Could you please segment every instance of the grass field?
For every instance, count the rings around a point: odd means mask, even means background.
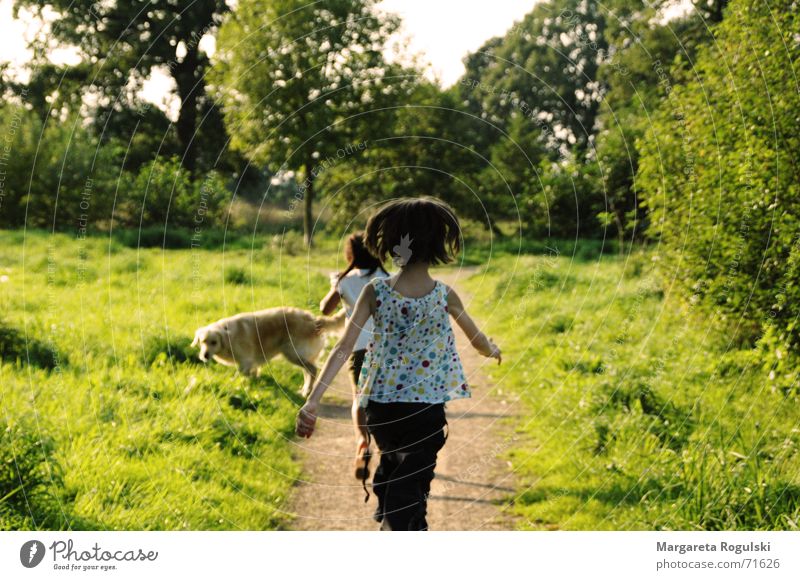
[[[142,529],[275,529],[284,526],[288,518],[281,510],[300,467],[293,463],[287,439],[291,434],[302,376],[288,364],[276,361],[260,379],[245,379],[224,366],[196,364],[196,352],[188,346],[195,328],[233,313],[284,304],[309,307],[327,290],[327,277],[300,252],[297,237],[268,239],[252,249],[135,250],[104,238],[82,240],[60,234],[1,232],[0,299],[1,408],[0,421],[0,528]]]
[[[725,334],[690,306],[670,296],[669,285],[653,272],[654,252],[639,251],[625,257],[600,255],[584,245],[575,256],[570,248],[490,260],[468,283],[475,297],[471,308],[503,346],[506,363],[491,373],[505,397],[518,396],[523,421],[514,425],[515,433],[504,452],[520,479],[515,508],[524,529],[796,529],[800,524],[800,416],[797,411],[797,395],[773,389],[755,351],[737,350],[726,343]]]
[[[167,249],[134,249],[137,239],[79,239],[63,234],[0,232],[0,397],[0,529],[281,529],[291,521],[285,503],[301,467],[293,460],[290,441],[301,376],[292,366],[276,360],[262,378],[246,380],[223,366],[198,364],[189,343],[195,328],[229,314],[282,304],[314,309],[327,288],[326,272],[341,265],[336,240],[320,239],[311,260],[294,234],[199,248]],[[514,509],[525,529],[797,529],[800,518],[800,468],[797,394],[773,390],[755,352],[730,349],[718,327],[670,295],[669,285],[653,273],[653,252],[638,251],[628,257],[601,253],[599,244],[587,242],[555,252],[533,243],[520,256],[514,243],[468,248],[466,263],[478,268],[465,284],[474,296],[469,308],[504,349],[504,364],[490,370],[504,397],[519,398],[517,411],[524,418],[510,426],[514,436],[502,451],[518,475],[519,488]]]

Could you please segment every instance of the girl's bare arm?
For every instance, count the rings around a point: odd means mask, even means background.
[[[327,389],[353,350],[356,341],[368,319],[373,314],[375,307],[375,293],[372,284],[366,284],[354,308],[352,316],[348,320],[343,336],[332,350],[323,368],[314,385],[306,403],[299,411],[296,423],[296,431],[299,436],[310,437],[314,430],[319,402]]]
[[[341,301],[341,297],[335,286],[333,286],[326,296],[320,301],[320,310],[325,315],[329,315],[335,311]]]
[[[460,298],[453,289],[448,287],[447,304],[449,313],[464,332],[470,341],[473,347],[482,355],[488,357],[496,358],[499,365],[503,357],[501,351],[477,326],[474,321],[466,311]]]

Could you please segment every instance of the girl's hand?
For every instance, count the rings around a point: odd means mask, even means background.
[[[313,433],[317,417],[317,403],[308,400],[303,407],[299,411],[296,420],[296,432],[298,436],[309,438]]]
[[[492,358],[496,358],[498,362],[498,366],[502,361],[502,354],[501,349],[491,340],[493,339],[488,339],[489,351],[486,356]]]
[[[499,365],[502,360],[501,349],[481,331],[465,310],[463,304],[458,296],[452,289],[448,287],[447,302],[448,312],[458,324],[469,339],[472,346],[481,354],[487,357],[496,358]]]

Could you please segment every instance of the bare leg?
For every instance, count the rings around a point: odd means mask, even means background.
[[[360,480],[365,481],[369,476],[369,471],[368,466],[370,453],[369,450],[369,436],[367,428],[366,415],[365,409],[359,405],[358,395],[357,375],[361,365],[353,361],[351,369],[350,381],[352,389],[353,401],[351,408],[351,414],[357,446],[355,460],[355,477]]]
[[[368,434],[366,424],[366,417],[364,408],[359,406],[357,398],[355,396],[351,408],[351,413],[356,441],[358,446],[367,445],[368,439]]]
[[[349,380],[351,387],[353,402],[351,408],[351,414],[356,442],[357,442],[357,450],[368,445],[368,434],[366,424],[365,410],[359,407],[358,400],[358,377],[363,361],[363,353],[359,352],[352,355],[350,361],[350,367]]]

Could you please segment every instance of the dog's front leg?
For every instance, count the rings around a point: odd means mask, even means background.
[[[302,397],[308,397],[310,394],[317,375],[317,370],[316,366],[306,360],[303,366],[304,380],[304,384],[301,393]]]
[[[284,352],[284,355],[289,362],[298,366],[302,369],[304,376],[304,383],[300,393],[303,397],[307,397],[310,393],[318,372],[317,367],[311,362],[302,358],[294,351]]]
[[[310,395],[317,373],[316,366],[307,361],[303,361],[303,364],[300,365],[303,371],[304,379],[304,383],[301,391],[301,395],[306,398]]]
[[[258,371],[258,367],[254,367],[251,361],[240,361],[238,367],[239,372],[244,375],[249,376],[257,376]]]

